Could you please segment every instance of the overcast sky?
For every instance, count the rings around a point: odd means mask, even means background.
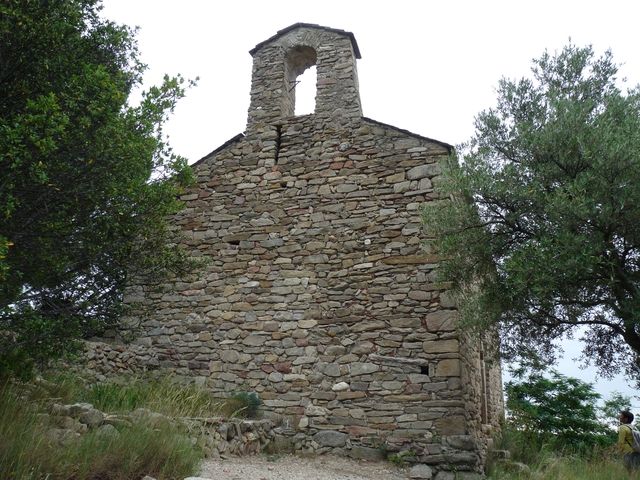
[[[221,1],[189,0],[104,0],[103,15],[120,23],[141,27],[137,36],[142,60],[150,66],[145,81],[149,84],[159,83],[163,75],[180,73],[187,78],[200,77],[198,85],[181,102],[166,129],[175,151],[194,162],[245,129],[249,99],[252,60],[249,50],[281,29],[298,22],[312,23],[353,32],[363,57],[357,63],[364,116],[438,140],[455,145],[468,139],[473,133],[474,115],[495,104],[495,90],[500,77],[518,78],[529,74],[531,59],[539,57],[546,49],[553,53],[570,41],[580,46],[591,44],[599,54],[610,48],[617,62],[622,64],[621,77],[627,77],[629,86],[640,83],[640,29],[638,25],[639,3],[633,0],[583,1],[512,1],[339,0],[294,1],[236,0]],[[578,350],[569,345],[567,358],[559,364],[560,372],[594,382],[594,370],[579,370],[573,358]],[[620,377],[614,383],[598,381],[597,388],[605,397],[613,390],[635,395]]]

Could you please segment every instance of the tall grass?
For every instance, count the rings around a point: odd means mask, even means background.
[[[87,387],[85,382],[77,377],[66,375],[58,375],[50,378],[52,387],[50,390],[53,396],[59,396],[63,402],[85,402],[90,403],[96,408],[105,412],[114,413],[119,413],[132,411],[138,408],[144,408],[173,417],[201,417],[214,416],[220,414],[222,402],[214,398],[205,390],[194,385],[187,385],[179,384],[170,377],[165,377],[158,379],[140,376],[130,376],[117,378],[109,382],[101,383]]]
[[[537,462],[529,465],[531,470],[527,473],[518,472],[511,468],[497,464],[492,466],[489,472],[488,480],[619,480],[629,480],[629,476],[622,464],[621,460],[613,457],[605,458],[583,458],[576,456],[563,456],[548,452],[541,452]]]
[[[23,401],[14,387],[8,384],[1,384],[0,389],[0,478],[7,479],[23,479],[38,478],[38,467],[42,462],[43,444],[44,442],[42,432],[39,427],[37,412],[32,405]]]
[[[189,439],[168,423],[159,425],[155,422],[153,426],[142,423],[136,423],[131,427],[120,431],[120,435],[116,437],[101,435],[96,431],[88,433],[62,451],[55,462],[55,467],[64,472],[59,478],[125,480],[138,479],[150,475],[158,479],[182,479],[195,473],[202,456],[201,452],[190,443]]]
[[[19,385],[4,384],[0,386],[0,479],[23,480],[130,480],[149,475],[160,480],[181,479],[195,473],[203,453],[194,446],[182,430],[168,421],[147,423],[142,419],[129,427],[119,427],[117,434],[108,435],[96,430],[70,440],[62,444],[47,435],[47,431],[53,426],[51,420],[39,411],[39,402],[26,401],[27,394],[33,394],[33,390]],[[73,401],[101,398],[100,395],[109,398],[102,406],[112,405],[125,399],[150,398],[143,395],[117,394],[114,388],[108,396],[103,393],[90,393],[87,397]],[[191,392],[180,396],[176,394],[167,396],[169,403],[191,397]],[[71,392],[69,385],[58,385],[56,393]],[[127,405],[148,406],[152,404],[132,402]],[[165,412],[175,411],[176,406],[166,407]],[[200,407],[201,403],[195,402],[189,408],[192,413],[194,405]],[[155,401],[159,402],[159,395],[150,395]],[[43,401],[44,397],[41,391],[38,398]]]
[[[503,432],[503,436],[498,447],[510,451],[512,460],[528,466],[528,471],[523,471],[511,462],[494,462],[489,464],[487,480],[628,480],[629,476],[622,464],[621,455],[617,454],[613,445],[615,439],[611,437],[598,438],[589,446],[577,443],[564,444],[551,438],[529,435],[506,427]]]

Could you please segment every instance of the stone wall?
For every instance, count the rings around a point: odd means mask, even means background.
[[[472,436],[474,447],[467,452],[471,459],[472,455],[476,456],[479,466],[484,464],[493,445],[493,441],[500,433],[501,424],[504,419],[504,400],[502,394],[502,381],[498,350],[499,340],[496,331],[484,332],[481,338],[469,332],[460,332],[461,346],[460,354],[463,366],[461,378],[462,388],[465,405],[465,417],[467,428]]]
[[[90,362],[94,371],[157,369],[193,379],[220,397],[239,391],[257,391],[264,403],[265,414],[286,420],[294,430],[323,447],[341,452],[412,451],[417,462],[462,470],[481,470],[487,438],[477,414],[481,381],[476,366],[480,350],[461,337],[456,326],[457,312],[445,285],[436,282],[437,257],[422,247],[420,205],[436,199],[441,162],[452,150],[448,145],[360,116],[355,59],[359,54],[353,37],[336,30],[304,25],[288,29],[254,49],[254,76],[247,134],[236,137],[194,165],[198,184],[181,198],[186,205],[173,222],[183,238],[183,247],[205,263],[198,272],[160,284],[141,282],[131,287],[126,300],[135,308],[126,322],[137,337],[133,344],[93,344]],[[312,54],[303,46],[315,51],[318,64],[318,94],[315,114],[297,117],[289,116],[293,96],[287,92],[292,69],[299,73]]]

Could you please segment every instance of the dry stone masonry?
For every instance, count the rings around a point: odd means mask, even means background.
[[[499,363],[490,361],[491,337],[482,342],[456,330],[457,309],[445,285],[436,281],[437,257],[422,248],[420,206],[436,199],[441,160],[451,152],[451,146],[362,116],[355,60],[361,56],[352,33],[308,24],[294,24],[254,47],[251,98],[246,133],[236,136],[194,165],[198,184],[182,197],[186,207],[173,220],[190,254],[205,261],[200,271],[162,284],[139,283],[131,288],[127,300],[135,308],[127,323],[139,331],[133,343],[104,342],[92,344],[89,366],[99,373],[155,369],[190,378],[222,397],[239,391],[257,392],[264,403],[264,414],[282,422],[296,434],[295,448],[375,459],[385,452],[409,452],[408,459],[430,466],[428,470],[444,479],[449,471],[481,471],[491,434],[497,428],[502,406]],[[317,68],[316,108],[312,115],[294,116],[296,77],[312,64]]]

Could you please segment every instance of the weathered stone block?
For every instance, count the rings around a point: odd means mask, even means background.
[[[345,382],[341,382],[337,383],[332,386],[332,390],[336,392],[340,392],[345,391],[349,389],[349,384]]]
[[[355,376],[369,374],[380,370],[380,366],[375,364],[369,363],[353,363],[350,367],[350,375]]]
[[[456,359],[446,359],[444,360],[440,360],[436,365],[436,370],[435,375],[437,377],[446,376],[444,377],[460,376],[461,370],[461,365],[460,360]]]
[[[260,346],[264,344],[267,340],[267,337],[262,335],[250,335],[245,338],[242,341],[243,344],[249,346]]]
[[[305,410],[305,415],[310,417],[315,416],[324,416],[328,415],[329,411],[326,408],[314,405],[309,405]]]
[[[409,478],[416,479],[425,479],[429,480],[433,478],[433,472],[432,468],[427,465],[419,464],[412,467],[409,472]]]
[[[434,423],[439,434],[443,436],[456,435],[462,435],[466,434],[466,422],[463,416],[452,415],[454,416],[448,416],[438,419],[436,419]]]
[[[475,442],[472,436],[468,435],[451,435],[446,438],[447,442],[451,447],[462,450],[473,450],[476,446]]]
[[[423,349],[425,353],[455,353],[459,352],[459,344],[458,340],[454,339],[448,340],[432,340],[423,342]]]
[[[358,355],[369,353],[373,350],[374,346],[372,342],[367,341],[363,341],[365,342],[359,342],[355,344],[354,345],[351,350],[351,353]]]
[[[323,371],[324,374],[331,377],[339,377],[341,374],[341,369],[340,365],[335,363],[331,363],[326,366]]]
[[[393,318],[389,320],[389,324],[393,327],[402,328],[419,328],[422,322],[421,322],[420,318],[414,317],[402,317],[400,318]]]
[[[298,323],[298,327],[301,329],[309,329],[314,327],[318,324],[317,320],[316,320],[310,319],[312,320],[299,320]]]
[[[382,388],[388,390],[397,390],[402,389],[405,385],[405,383],[400,381],[383,381],[382,384]]]
[[[428,331],[434,332],[455,331],[456,326],[459,315],[457,311],[449,310],[442,310],[428,315],[427,314],[426,321]]]
[[[348,437],[345,433],[343,433],[336,431],[326,430],[328,431],[321,431],[317,433],[313,436],[313,440],[321,446],[334,447],[341,447],[345,445]]]
[[[405,255],[401,256],[390,256],[382,259],[381,262],[388,265],[409,265],[430,264],[439,262],[440,257],[436,255]]]
[[[238,361],[239,357],[239,353],[234,350],[223,350],[220,354],[220,359],[223,361],[227,363],[235,363]]]
[[[96,409],[92,408],[81,413],[78,417],[79,422],[86,425],[90,428],[95,428],[101,425],[104,419],[104,414],[100,411]]]
[[[418,290],[413,290],[408,293],[408,298],[418,301],[426,301],[430,300],[431,296],[431,293],[426,291]]]
[[[277,371],[283,373],[290,373],[292,370],[292,363],[290,362],[279,362],[274,365],[274,366]]]
[[[366,397],[366,393],[363,391],[339,391],[336,396],[337,400],[349,400]]]
[[[381,449],[377,448],[373,448],[361,446],[354,446],[348,451],[348,455],[353,458],[366,460],[371,461],[380,461],[385,459],[384,453]]]

